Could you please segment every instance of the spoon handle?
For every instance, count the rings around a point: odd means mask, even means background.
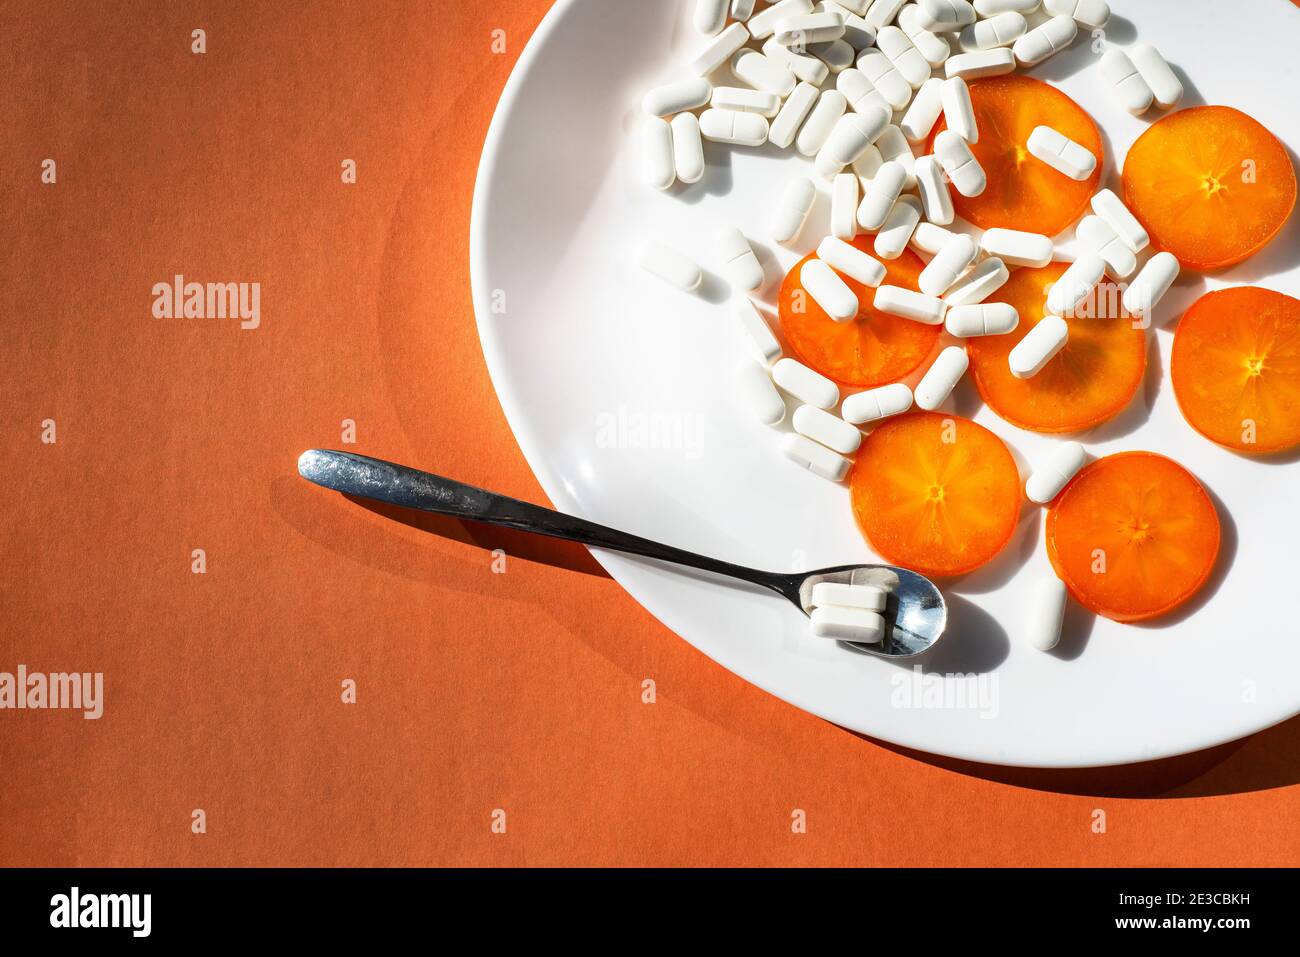
[[[316,484],[349,495],[381,501],[400,506],[523,531],[682,565],[742,580],[771,589],[797,603],[797,583],[792,576],[762,571],[706,557],[460,482],[379,459],[340,451],[310,450],[301,455],[297,466],[302,477]]]

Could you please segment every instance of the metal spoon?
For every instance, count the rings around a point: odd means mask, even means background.
[[[812,588],[821,581],[877,585],[890,589],[885,636],[878,644],[852,644],[852,648],[884,658],[908,658],[927,650],[943,635],[948,613],[943,596],[931,581],[909,570],[887,565],[850,565],[793,574],[767,572],[716,560],[446,478],[374,458],[339,451],[309,450],[300,455],[297,466],[302,477],[316,484],[343,493],[396,505],[524,531],[683,565],[757,584],[783,596],[810,615]]]

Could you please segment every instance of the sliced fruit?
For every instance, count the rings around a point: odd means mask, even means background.
[[[971,81],[970,94],[978,128],[978,142],[970,148],[988,176],[988,186],[980,196],[967,198],[952,192],[956,213],[980,228],[1004,227],[1055,236],[1083,216],[1092,195],[1097,192],[1104,158],[1103,140],[1090,115],[1064,93],[1049,84],[1027,76],[1012,74]],[[1039,125],[1049,126],[1091,151],[1099,162],[1091,177],[1083,181],[1074,181],[1028,153],[1027,145],[1031,132]],[[933,138],[945,126],[941,120],[932,135],[926,151],[933,152]]]
[[[1137,139],[1126,156],[1122,177],[1125,202],[1147,229],[1154,245],[1175,255],[1186,269],[1211,270],[1237,263],[1257,251],[1276,235],[1291,213],[1296,199],[1296,177],[1289,155],[1279,140],[1257,121],[1236,109],[1219,106],[1201,106],[1178,111],[1158,120]]]
[[[1127,452],[1108,456],[1083,467],[1048,510],[1045,535],[1048,555],[1056,571],[1077,601],[1097,614],[1119,621],[1139,621],[1166,613],[1189,599],[1205,583],[1216,561],[1220,539],[1220,525],[1215,506],[1196,478],[1172,459],[1149,452]]]
[[[852,503],[857,523],[871,547],[889,562],[932,576],[953,576],[968,572],[991,560],[1011,539],[1021,510],[1019,469],[1005,445],[995,434],[967,419],[933,412],[914,412],[884,421],[864,439],[850,478]]]
[[[1146,333],[1122,312],[1119,287],[1106,281],[1066,319],[1069,329],[1069,342],[1035,377],[1021,380],[1010,373],[1008,354],[1045,315],[1046,290],[1069,268],[1063,262],[1036,269],[1014,269],[1009,280],[990,298],[1015,305],[1021,320],[1012,333],[966,340],[973,378],[983,400],[1006,421],[1031,431],[1057,433],[1082,431],[1114,416],[1130,402],[1142,382],[1146,364]]]
[[[1300,300],[1259,287],[1234,287],[1205,294],[1180,319],[1173,342],[1171,372],[1174,391],[1185,420],[1197,431],[1214,442],[1245,453],[1271,453],[1300,445]]]
[[[786,275],[779,297],[779,319],[786,339],[801,362],[842,384],[858,387],[872,387],[897,381],[915,370],[931,352],[942,328],[876,311],[872,305],[876,291],[840,274],[860,301],[857,317],[842,324],[831,319],[801,285],[800,274],[803,264],[816,256],[810,253]],[[888,273],[882,283],[918,290],[917,279],[925,264],[909,249],[897,259],[883,262]],[[873,256],[874,236],[861,235],[852,241],[857,248]]]

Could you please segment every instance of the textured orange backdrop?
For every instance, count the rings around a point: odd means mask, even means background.
[[[734,678],[658,625],[580,550],[545,547],[444,523],[411,528],[298,480],[293,463],[304,447],[340,447],[343,419],[355,420],[358,450],[427,467],[529,499],[542,497],[504,422],[482,362],[471,311],[467,256],[470,198],[485,130],[507,75],[550,0],[331,3],[177,2],[144,4],[9,3],[0,8],[0,85],[4,334],[0,669],[105,671],[107,704],[101,721],[66,712],[0,711],[0,861],[6,864],[146,865],[963,864],[1283,864],[1297,861],[1300,722],[1203,754],[1134,768],[1045,774],[938,763],[883,747],[803,713]],[[151,286],[174,276],[262,283],[261,326],[151,318]],[[491,547],[509,552],[506,574],[491,572]],[[192,29],[207,30],[207,53],[190,53]],[[357,704],[341,703],[340,682],[356,679]],[[191,574],[193,548],[206,550],[208,573]],[[791,810],[807,812],[807,834],[791,833]],[[357,184],[340,182],[343,160],[356,160]],[[44,159],[57,161],[57,183],[40,182]],[[657,703],[641,703],[643,679],[657,682]],[[191,833],[192,810],[206,812],[207,834]],[[57,442],[41,443],[42,420],[55,419]],[[489,828],[496,808],[507,811],[505,835]],[[1107,833],[1092,833],[1095,808],[1107,811]],[[506,53],[489,50],[494,29],[505,30]]]

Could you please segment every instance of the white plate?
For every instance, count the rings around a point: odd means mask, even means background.
[[[774,150],[709,146],[707,179],[662,195],[642,184],[632,139],[644,90],[677,76],[699,45],[686,0],[558,0],[524,51],[500,101],[484,150],[473,207],[471,262],[478,326],[492,379],[524,454],[556,508],[730,561],[777,570],[876,560],[854,528],[847,491],[799,470],[778,454],[778,434],[748,420],[728,399],[730,372],[744,352],[719,279],[709,279],[700,295],[680,294],[635,267],[639,244],[656,235],[711,267],[716,229],[733,223],[758,240],[773,280],[798,258],[766,242],[771,196],[808,161]],[[1222,276],[1181,281],[1161,307],[1148,385],[1122,417],[1083,438],[1092,453],[1144,448],[1172,456],[1200,477],[1220,503],[1224,537],[1220,567],[1192,608],[1147,627],[1115,624],[1072,607],[1063,644],[1053,655],[1030,650],[1018,636],[1029,585],[1048,571],[1036,515],[1027,513],[1014,542],[996,563],[946,588],[953,606],[952,631],[916,668],[868,657],[807,636],[807,619],[786,602],[605,552],[596,557],[661,622],[728,669],[796,706],[851,729],[910,748],[982,762],[1054,767],[1124,763],[1184,753],[1251,733],[1300,712],[1300,640],[1283,597],[1297,593],[1296,560],[1288,539],[1300,526],[1297,464],[1252,462],[1209,444],[1183,423],[1166,376],[1174,317],[1207,288],[1256,282],[1294,295],[1300,292],[1300,234],[1295,218],[1268,249]],[[1137,18],[1144,38],[1193,74],[1185,103],[1231,104],[1259,118],[1289,144],[1300,144],[1299,71],[1293,50],[1300,12],[1283,0],[1256,0],[1243,15],[1228,16],[1216,0],[1119,3],[1107,39],[1123,47],[1135,41]],[[1101,88],[1087,38],[1032,73],[1057,83],[1095,117],[1108,138],[1106,177],[1150,120],[1130,118]],[[1055,440],[1018,430],[999,419],[963,383],[954,408],[988,427],[1031,462]],[[804,234],[804,252],[825,232],[825,198]],[[974,691],[973,708],[951,696]]]

